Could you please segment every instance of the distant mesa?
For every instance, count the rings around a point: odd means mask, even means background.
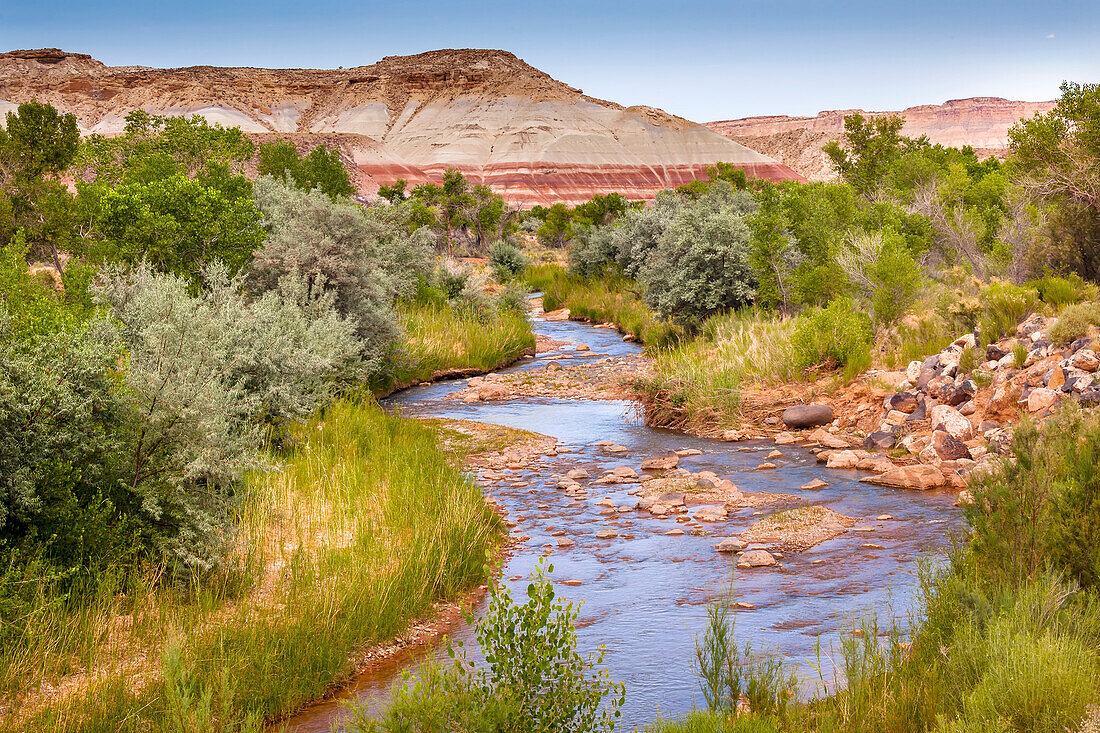
[[[51,48],[0,53],[0,113],[34,98],[75,114],[83,133],[113,134],[123,130],[125,116],[136,108],[159,114],[200,115],[212,122],[236,126],[257,139],[288,138],[302,145],[334,144],[357,169],[356,182],[365,194],[400,177],[413,184],[441,178],[444,169],[455,166],[476,182],[488,184],[512,202],[525,205],[583,201],[598,193],[617,191],[632,199],[652,199],[657,192],[705,176],[706,168],[720,161],[733,163],[751,176],[773,180],[802,180],[793,169],[707,128],[651,107],[628,107],[590,97],[501,50],[448,49],[407,56],[392,56],[368,66],[337,70],[194,67],[164,70],[138,66],[110,67],[86,55]]]
[[[927,136],[930,142],[955,147],[972,146],[980,156],[1004,156],[1008,146],[1008,130],[1016,121],[1053,109],[1055,101],[1035,102],[1014,101],[996,97],[977,97],[950,101],[940,105],[921,105],[899,111],[825,110],[812,117],[764,116],[709,122],[707,127],[788,165],[809,180],[834,180],[836,176],[821,149],[828,142],[839,139],[843,132],[843,120],[846,115],[859,112],[865,116],[902,115],[906,121],[901,133],[909,137]]]

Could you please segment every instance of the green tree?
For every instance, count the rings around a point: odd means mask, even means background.
[[[79,137],[75,116],[71,114],[61,114],[53,106],[32,101],[20,105],[15,112],[9,111],[6,116],[6,131],[0,131],[0,148],[7,148],[19,175],[28,178],[37,178],[47,174],[56,174],[68,168],[73,162],[78,151]]]
[[[399,203],[405,200],[408,196],[406,190],[408,183],[405,179],[398,178],[392,183],[388,185],[381,185],[378,191],[378,195],[393,204]]]
[[[257,170],[260,175],[268,175],[306,190],[318,188],[333,200],[350,197],[355,190],[337,149],[330,150],[322,145],[314,147],[305,157],[300,157],[294,145],[287,140],[274,143],[265,143],[260,146]]]
[[[563,203],[555,203],[545,211],[544,220],[535,233],[543,245],[563,247],[574,237],[572,213],[567,205]]]
[[[896,115],[866,118],[859,114],[852,114],[844,117],[844,147],[836,142],[829,142],[823,149],[843,179],[849,183],[865,198],[871,199],[882,185],[887,173],[905,150],[905,139],[899,134],[905,119]]]
[[[176,274],[198,284],[206,265],[215,259],[222,260],[234,274],[251,260],[253,250],[263,241],[264,232],[260,226],[260,214],[249,195],[228,195],[223,189],[179,173],[147,182],[130,182],[113,187],[93,186],[83,193],[94,198],[94,222],[101,240],[90,247],[90,256],[97,262],[124,262],[132,265],[147,261],[159,270]]]

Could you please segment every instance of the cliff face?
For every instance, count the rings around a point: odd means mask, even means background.
[[[843,117],[857,112],[867,116],[902,115],[906,120],[901,134],[911,137],[926,135],[931,142],[955,147],[972,146],[981,155],[1003,156],[1008,146],[1008,130],[1016,121],[1053,109],[1055,102],[1023,102],[990,97],[946,101],[943,105],[924,105],[893,112],[869,112],[862,110],[844,110],[824,111],[813,117],[766,116],[706,123],[707,127],[786,164],[810,180],[833,180],[835,175],[821,149],[829,141],[838,140],[843,132]]]
[[[200,115],[212,122],[236,126],[260,140],[281,136],[302,143],[319,139],[335,145],[359,168],[358,184],[366,194],[399,177],[415,183],[438,178],[447,167],[457,167],[477,182],[487,183],[511,201],[524,204],[585,201],[594,194],[617,191],[631,198],[652,198],[657,191],[703,176],[706,167],[718,161],[734,163],[754,176],[778,180],[800,178],[793,170],[704,127],[650,107],[625,107],[591,97],[548,76],[504,50],[444,50],[403,57],[387,57],[371,66],[334,70],[192,67],[179,69],[106,66],[86,55],[42,49],[0,54],[0,113],[34,98],[75,114],[84,133],[114,134],[122,130],[126,114],[137,108],[160,114]]]

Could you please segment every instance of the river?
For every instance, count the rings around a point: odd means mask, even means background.
[[[904,626],[916,603],[918,564],[921,558],[940,558],[963,521],[951,491],[912,492],[859,484],[863,471],[825,469],[805,447],[783,446],[777,470],[755,470],[765,454],[776,447],[770,441],[720,442],[644,427],[632,403],[582,400],[536,399],[466,403],[441,398],[464,385],[465,380],[412,388],[385,400],[387,408],[414,416],[457,418],[522,428],[557,438],[568,451],[514,477],[530,485],[513,488],[501,481],[490,490],[517,525],[513,532],[531,536],[510,557],[501,573],[507,587],[520,599],[528,576],[556,531],[564,530],[577,545],[553,551],[554,579],[580,579],[581,586],[558,585],[558,594],[582,603],[578,636],[583,652],[604,644],[611,677],[627,684],[622,729],[629,731],[662,714],[679,714],[702,702],[692,667],[695,638],[705,627],[708,602],[732,588],[738,599],[755,607],[736,611],[737,640],[751,640],[755,649],[779,652],[799,672],[805,697],[821,693],[821,676],[833,690],[833,659],[839,659],[839,639],[857,618],[876,613],[883,622],[898,618]],[[689,447],[703,452],[680,460],[689,471],[711,470],[747,491],[794,494],[857,519],[856,529],[801,553],[786,554],[779,567],[734,571],[731,556],[715,552],[714,544],[720,538],[736,534],[773,508],[732,511],[727,521],[706,526],[706,534],[665,535],[676,523],[636,511],[607,517],[595,503],[606,495],[619,504],[633,504],[632,485],[589,486],[589,499],[576,502],[557,487],[554,475],[582,466],[595,478],[615,465],[637,468],[643,459]],[[388,688],[425,656],[443,654],[438,645],[398,655],[388,664],[356,679],[338,699],[315,704],[285,723],[286,729],[303,733],[341,728],[349,698],[370,706],[384,705]],[[611,330],[535,318],[534,330],[557,340],[590,345],[591,352],[572,352],[572,363],[641,351]],[[553,353],[526,360],[506,371],[541,368]],[[628,447],[626,454],[611,455],[594,444],[605,439]],[[798,488],[815,477],[830,482],[823,490],[803,491]],[[472,631],[461,623],[452,634],[472,646]],[[595,532],[610,526],[620,533],[614,540],[596,539]]]

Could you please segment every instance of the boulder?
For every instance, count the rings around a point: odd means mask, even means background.
[[[1100,404],[1100,388],[1094,387],[1088,387],[1078,393],[1077,398],[1083,405],[1095,405]]]
[[[895,465],[890,458],[882,454],[878,454],[861,459],[854,468],[861,470],[867,470],[882,473],[893,469]]]
[[[588,471],[582,468],[579,468],[570,470],[566,473],[566,477],[573,480],[586,479],[590,477]]]
[[[919,377],[922,366],[922,362],[918,360],[914,360],[909,363],[906,368],[906,381],[915,384]]]
[[[1072,342],[1068,348],[1070,354],[1074,354],[1081,350],[1092,346],[1094,339],[1090,337],[1083,337]]]
[[[1055,390],[1061,390],[1064,386],[1066,382],[1066,372],[1061,365],[1056,365],[1045,380],[1045,385],[1048,389]]]
[[[1010,354],[1010,352],[1000,347],[996,344],[989,344],[986,349],[986,357],[988,361],[999,361],[1006,356]]]
[[[899,392],[888,398],[886,407],[890,410],[896,410],[908,414],[916,410],[920,402],[916,394],[908,392]]]
[[[819,404],[806,404],[804,405],[796,405],[786,408],[782,414],[782,421],[787,427],[796,428],[814,427],[824,425],[834,420],[834,411],[829,405]]]
[[[896,433],[892,430],[881,430],[871,433],[864,441],[864,448],[871,450],[888,450],[893,448],[896,444]]]
[[[1097,371],[1100,367],[1100,359],[1095,352],[1090,349],[1082,349],[1073,354],[1070,361],[1073,367],[1089,373]]]
[[[715,548],[718,552],[731,553],[739,552],[743,546],[741,541],[735,537],[727,537],[716,543]]]
[[[905,423],[909,416],[907,413],[896,410],[890,410],[887,414],[884,420],[885,425],[897,427]]]
[[[973,426],[970,421],[953,407],[941,404],[933,407],[931,411],[931,426],[933,431],[940,430],[945,431],[958,440],[965,442],[973,437]]]
[[[1027,407],[1029,412],[1034,413],[1040,412],[1053,406],[1059,400],[1059,392],[1046,388],[1039,387],[1034,389],[1028,394],[1027,401]]]
[[[977,391],[977,386],[973,381],[968,379],[949,390],[944,395],[944,402],[951,406],[957,406],[972,399]],[[941,389],[941,394],[945,391]]]
[[[773,566],[777,564],[776,560],[767,550],[758,549],[746,551],[738,560],[737,567],[742,568],[755,568],[760,567]]]
[[[638,474],[636,470],[627,466],[617,466],[609,472],[610,474],[620,478],[638,478]]]
[[[889,471],[860,479],[864,483],[899,488],[925,490],[946,486],[947,480],[941,471],[933,466],[923,465],[900,466]]]
[[[841,469],[854,468],[860,459],[852,450],[842,450],[832,453],[828,458],[826,464],[826,468]]]
[[[932,441],[930,447],[941,460],[947,461],[970,457],[969,448],[966,444],[944,431],[935,431],[932,437]]]
[[[679,457],[674,454],[668,456],[651,458],[644,460],[641,464],[642,470],[649,471],[666,471],[674,468],[678,465]]]

